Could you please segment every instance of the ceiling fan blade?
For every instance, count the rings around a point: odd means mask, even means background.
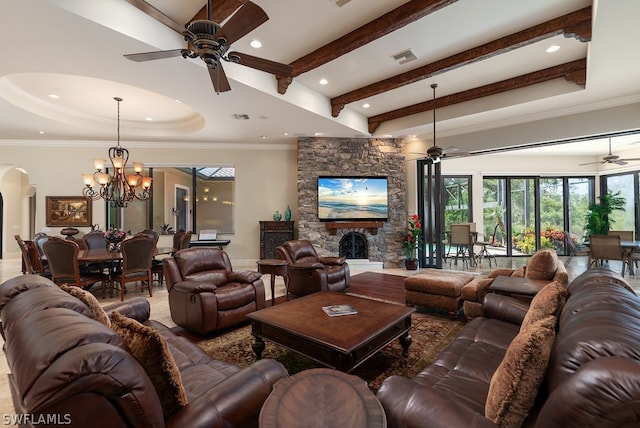
[[[619,159],[619,161],[623,161],[627,162],[632,161],[640,161],[640,158],[626,158],[622,159]]]
[[[269,19],[264,10],[254,3],[248,0],[244,5],[240,7],[220,29],[216,34],[216,39],[224,38],[227,45],[230,45],[262,24]]]
[[[470,155],[470,153],[466,152],[456,152],[444,153],[443,151],[442,157],[445,158],[461,157],[465,157]]]
[[[460,149],[456,147],[452,146],[442,149],[442,153],[445,154],[456,152],[458,152]]]
[[[144,53],[128,54],[124,55],[124,57],[132,61],[141,62],[168,58],[182,56],[183,49],[175,49],[171,50],[148,52]]]
[[[215,68],[207,67],[212,83],[217,94],[221,92],[226,92],[231,90],[230,84],[227,78],[223,68],[221,64],[218,64]]]
[[[597,161],[595,162],[584,163],[577,165],[580,166],[584,166],[597,164],[601,164],[608,163],[605,161]]]
[[[292,66],[246,54],[239,52],[233,52],[228,55],[231,58],[239,58],[238,62],[243,65],[259,70],[275,75],[286,77],[291,76],[293,70]]]

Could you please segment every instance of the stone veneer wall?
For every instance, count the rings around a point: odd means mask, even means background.
[[[402,258],[401,235],[406,219],[406,177],[404,148],[405,144],[404,139],[306,138],[299,138],[298,146],[298,238],[312,241],[319,255],[338,255],[340,238],[350,231],[360,232],[367,237],[370,261],[383,262],[383,267],[399,267]],[[349,176],[388,176],[389,212],[388,220],[378,231],[377,235],[372,235],[366,228],[338,229],[336,235],[331,235],[325,224],[317,219],[317,178],[322,175]]]

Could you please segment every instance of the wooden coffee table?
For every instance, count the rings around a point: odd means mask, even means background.
[[[252,324],[252,333],[255,338],[253,349],[259,360],[265,347],[264,339],[276,343],[312,359],[328,367],[348,372],[354,369],[395,339],[399,338],[403,348],[403,355],[408,357],[408,348],[412,342],[409,333],[411,325],[411,315],[416,309],[405,306],[352,296],[337,292],[327,291],[316,293],[248,314]],[[357,314],[334,317],[330,317],[321,310],[322,306],[348,304],[357,310]]]
[[[259,420],[259,428],[309,428],[338,427],[361,428],[386,428],[386,416],[382,406],[363,379],[335,370],[323,368],[317,368],[303,371],[278,381],[261,409]]]

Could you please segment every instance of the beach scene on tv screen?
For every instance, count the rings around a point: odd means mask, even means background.
[[[388,215],[387,179],[381,178],[327,178],[319,177],[318,182],[318,217],[323,220],[338,219],[386,219]]]

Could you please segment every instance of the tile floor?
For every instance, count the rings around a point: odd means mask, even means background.
[[[153,290],[153,297],[149,298],[151,305],[151,317],[169,326],[175,326],[170,317],[168,306],[167,292],[165,287],[155,286]],[[0,393],[0,417],[13,414],[13,408],[7,376],[9,372],[4,352],[0,352]],[[21,258],[12,258],[0,260],[0,284],[8,279],[21,274]],[[351,275],[366,271],[383,271],[390,274],[404,275],[409,276],[421,271],[408,271],[404,269],[382,269],[354,263],[351,267]],[[573,258],[567,265],[570,281],[586,269],[587,257],[581,256]],[[472,271],[482,273],[487,273],[491,270],[486,260],[479,266],[469,268],[461,262],[457,264],[446,264],[445,269]],[[497,258],[498,267],[518,267],[527,263],[527,258]],[[285,291],[283,279],[276,276],[275,297],[283,296]],[[627,275],[627,279],[640,294],[640,274],[636,277]],[[99,296],[99,287],[95,286],[93,291],[101,302],[108,303],[119,301],[119,296],[117,292],[114,298],[102,300]],[[269,275],[263,275],[267,300],[271,298]],[[142,293],[138,290],[131,290],[129,296],[141,295],[148,298],[148,291]],[[248,266],[234,266],[234,270],[250,269],[255,271],[255,264]],[[611,269],[620,272],[619,262],[612,262]],[[492,268],[496,267],[494,262]]]

